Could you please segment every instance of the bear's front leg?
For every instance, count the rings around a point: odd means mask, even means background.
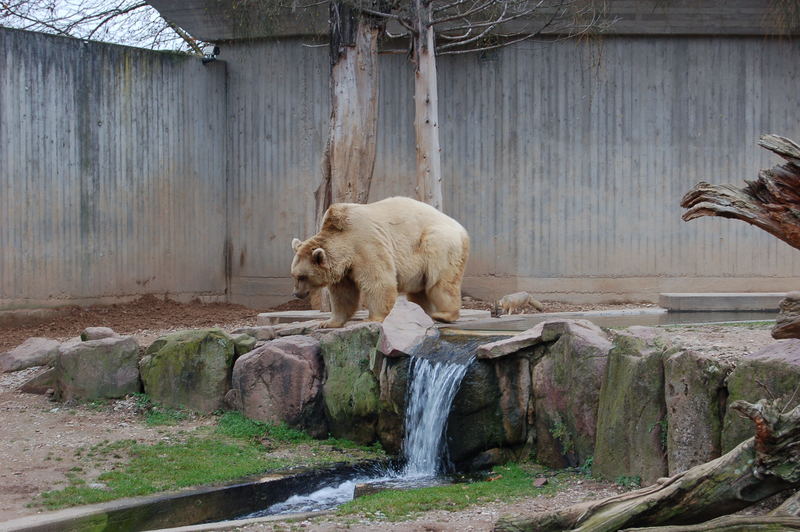
[[[398,294],[396,284],[393,282],[381,284],[371,287],[369,291],[364,290],[364,296],[365,304],[369,312],[368,321],[383,322],[386,317],[391,311],[395,304],[396,300]]]
[[[343,280],[328,287],[330,296],[331,308],[331,318],[321,323],[319,328],[338,328],[343,326],[353,315],[357,311],[360,295],[358,287],[350,278],[344,278]]]

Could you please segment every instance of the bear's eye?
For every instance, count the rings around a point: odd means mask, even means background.
[[[307,276],[305,275],[299,275],[297,278],[298,281],[300,282],[304,282],[307,280]]]

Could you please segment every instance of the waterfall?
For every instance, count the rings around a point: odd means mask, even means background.
[[[461,363],[437,362],[424,358],[412,358],[410,370],[410,381],[405,422],[406,426],[403,448],[406,460],[406,464],[402,473],[402,477],[433,477],[443,472],[442,458],[444,447],[443,442],[446,423],[454,396],[469,365]]]
[[[474,359],[473,353],[478,342],[474,340],[457,344],[440,340],[433,346],[426,342],[419,351],[427,355],[412,357],[409,370],[409,386],[406,398],[405,433],[403,448],[406,464],[399,476],[407,478],[434,477],[445,472],[444,460],[445,452],[444,436],[451,405],[469,365]]]

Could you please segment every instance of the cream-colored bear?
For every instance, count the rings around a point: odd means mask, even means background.
[[[461,301],[460,288],[469,252],[469,238],[465,229],[456,221],[427,204],[406,197],[394,197],[366,205],[342,203],[332,205],[325,214],[320,232],[303,242],[295,238],[291,244],[295,254],[291,267],[295,297],[306,298],[312,289],[328,287],[333,315],[321,325],[327,328],[343,326],[357,310],[360,298],[368,309],[370,321],[383,321],[394,305],[398,293],[406,293],[409,300],[419,304],[432,318],[449,323],[458,319]]]

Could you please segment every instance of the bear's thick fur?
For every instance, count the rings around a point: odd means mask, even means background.
[[[393,307],[398,293],[406,293],[409,300],[418,304],[433,318],[440,321],[451,322],[458,319],[461,301],[461,283],[469,252],[469,238],[465,229],[456,221],[427,204],[406,197],[394,197],[366,205],[342,203],[332,205],[325,214],[320,232],[304,242],[294,238],[292,245],[295,254],[291,269],[296,297],[305,298],[314,288],[329,287],[333,317],[322,324],[325,328],[341,327],[353,315],[362,299],[369,312],[369,321],[382,321]]]

